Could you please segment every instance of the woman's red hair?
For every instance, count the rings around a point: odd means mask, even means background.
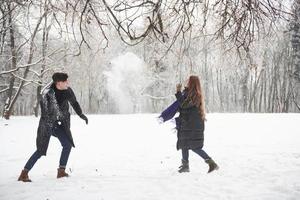
[[[205,121],[205,109],[204,98],[201,87],[200,81],[198,77],[193,75],[191,77],[190,75],[188,82],[188,86],[187,99],[190,99],[194,105],[195,105],[198,107],[200,115],[203,121],[204,119]]]

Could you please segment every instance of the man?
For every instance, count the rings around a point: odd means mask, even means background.
[[[31,182],[28,176],[28,173],[32,168],[37,161],[42,155],[46,155],[47,150],[49,142],[51,136],[57,137],[61,144],[63,148],[61,153],[57,175],[57,178],[65,177],[69,176],[65,171],[70,152],[72,147],[75,147],[70,129],[70,123],[69,102],[77,114],[88,124],[88,118],[83,114],[80,106],[76,99],[75,95],[73,91],[68,85],[68,75],[65,73],[54,73],[52,77],[53,83],[45,88],[42,92],[42,98],[40,102],[41,110],[41,118],[40,118],[36,141],[37,150],[35,151],[27,162],[18,179],[18,181]]]

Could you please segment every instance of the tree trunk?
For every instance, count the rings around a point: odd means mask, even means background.
[[[36,93],[36,102],[34,108],[34,114],[37,118],[39,114],[39,103],[41,99],[41,93],[43,82],[43,78],[44,72],[46,68],[46,56],[48,44],[48,36],[51,25],[50,24],[48,28],[47,17],[47,15],[45,15],[44,20],[43,34],[42,41],[42,64],[40,72],[39,81],[38,80],[39,85],[37,86]],[[47,12],[48,9],[47,0],[45,0],[44,8],[44,12]]]
[[[17,64],[17,59],[15,43],[15,33],[14,26],[12,21],[13,15],[11,8],[11,3],[9,2],[7,2],[8,12],[9,30],[10,38],[10,42],[11,58],[12,56],[11,63],[11,69],[15,69]],[[4,105],[4,109],[3,116],[5,119],[9,119],[11,114],[10,103],[11,105],[13,93],[14,88],[15,78],[13,74],[11,74],[10,77],[9,83],[9,87],[7,93],[7,97]]]
[[[300,109],[299,108],[300,100],[300,73],[300,0],[294,0],[293,7],[293,17],[294,17],[291,21],[291,34],[292,54],[293,72],[292,77],[294,78],[294,82],[295,88],[293,92],[293,101],[295,104],[296,108]]]
[[[30,68],[30,66],[27,66],[25,69],[23,76],[23,80],[21,80],[20,85],[19,83],[18,89],[16,93],[12,99],[10,104],[9,105],[7,109],[8,117],[8,119],[10,115],[14,105],[16,103],[17,99],[18,98],[25,83],[24,79],[26,79]],[[39,19],[36,26],[32,36],[31,37],[30,48],[29,52],[29,56],[27,64],[33,63],[32,62],[34,50],[34,40],[37,33],[42,20],[45,17],[46,13],[45,11],[44,13]]]

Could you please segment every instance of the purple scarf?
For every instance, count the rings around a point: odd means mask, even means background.
[[[179,108],[180,104],[181,103],[177,100],[174,102],[169,106],[160,114],[159,118],[162,119],[163,122],[165,122],[173,118],[177,112]],[[186,98],[187,94],[188,93],[184,91],[181,94],[183,95],[179,98]],[[178,120],[174,119],[176,120],[176,125]]]

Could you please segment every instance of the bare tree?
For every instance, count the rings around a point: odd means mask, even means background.
[[[299,104],[299,93],[296,85],[285,77],[293,71],[294,76],[298,76],[299,47],[299,18],[296,14],[299,6],[299,0],[295,0],[293,13],[284,5],[282,0],[239,0],[209,0],[167,1],[137,0],[133,1],[121,0],[109,1],[85,0],[66,0],[56,1],[48,0],[40,1],[36,0],[22,1],[5,0],[0,6],[1,18],[0,47],[2,67],[0,72],[1,84],[0,93],[1,101],[5,103],[4,117],[9,118],[19,98],[23,99],[22,94],[35,90],[35,94],[30,96],[30,100],[37,98],[26,111],[26,115],[33,108],[35,115],[38,115],[38,105],[41,87],[48,81],[47,72],[57,68],[67,70],[77,76],[85,76],[86,80],[75,80],[80,86],[80,97],[87,105],[90,113],[100,112],[99,101],[111,106],[110,97],[104,92],[99,94],[94,91],[96,86],[105,91],[105,80],[99,80],[114,54],[121,53],[128,49],[143,57],[149,66],[149,70],[153,80],[149,85],[145,85],[144,96],[150,103],[152,110],[158,111],[173,99],[170,92],[174,82],[183,81],[184,77],[191,73],[199,74],[203,79],[207,102],[207,108],[212,111],[226,111],[231,110],[249,112],[261,111],[270,112],[278,112],[293,111]],[[272,46],[262,55],[255,51],[258,46],[270,37],[275,36],[279,30],[280,22],[285,23],[284,19],[291,19],[291,29],[293,53],[293,70],[284,58],[288,56],[288,48],[279,47],[277,52],[273,51]],[[18,106],[15,110],[24,110],[29,104]],[[30,13],[24,18],[17,17],[23,13]],[[259,59],[265,60],[263,64],[259,64]],[[106,108],[106,113],[115,108]],[[276,42],[281,42],[285,39],[279,38]],[[229,62],[233,57],[235,62]]]
[[[11,54],[11,60],[10,69],[16,69],[17,67],[17,51],[15,43],[15,29],[13,21],[13,10],[15,10],[11,7],[14,5],[13,2],[6,2],[1,5],[2,17],[3,22],[2,33],[2,50],[4,45],[6,34],[6,33],[9,29],[10,48]],[[10,75],[8,88],[4,90],[1,91],[6,91],[7,95],[6,99],[4,103],[4,109],[3,116],[7,119],[8,119],[10,114],[9,115],[8,109],[9,111],[9,105],[11,104],[12,100],[15,80],[15,76],[11,73]],[[6,21],[8,21],[8,26],[6,26]]]
[[[290,26],[291,34],[292,54],[292,62],[294,67],[293,71],[292,76],[295,80],[295,83],[293,95],[293,100],[295,104],[299,109],[300,107],[300,97],[299,93],[300,87],[300,1],[298,0],[294,0],[293,5],[293,17],[291,20]]]

